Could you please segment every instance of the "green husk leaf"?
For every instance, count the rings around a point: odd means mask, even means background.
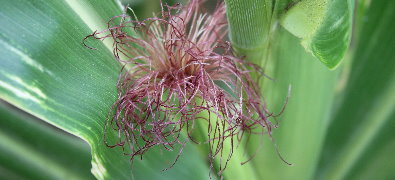
[[[229,37],[232,43],[232,46],[238,55],[243,56],[247,56],[246,58],[260,65],[265,52],[269,40],[267,36],[270,30],[271,21],[273,4],[269,1],[253,0],[225,0],[227,11],[227,15],[229,26]]]
[[[282,26],[297,37],[301,38],[301,42],[304,48],[313,55],[330,69],[334,69],[338,66],[348,50],[351,38],[354,7],[354,0],[301,0],[290,8],[281,18],[280,22]]]
[[[298,39],[282,28],[277,26],[274,19],[285,5],[281,0],[267,9],[257,7],[268,7],[258,5],[250,6],[243,1],[228,1],[234,3],[235,9],[227,11],[230,28],[230,37],[239,55],[246,56],[247,59],[263,66],[266,74],[275,80],[271,81],[262,76],[262,94],[268,105],[269,110],[275,113],[280,112],[288,95],[289,85],[291,88],[289,102],[283,114],[277,119],[280,123],[279,129],[274,129],[274,142],[266,137],[252,136],[247,144],[249,156],[256,156],[250,163],[254,164],[255,171],[261,179],[308,179],[313,176],[320,151],[320,146],[325,134],[325,130],[329,119],[329,113],[333,99],[335,86],[339,71],[330,71],[319,63],[315,58],[305,51],[300,44]],[[240,42],[231,37],[240,36],[240,39],[253,39],[255,31],[259,31],[257,39],[262,39],[261,43],[246,42],[244,47],[240,48]],[[279,158],[276,152],[275,145],[279,145],[279,151],[286,161],[295,164],[295,166],[289,166]],[[260,20],[255,21],[254,16],[248,12],[259,14],[269,11],[273,14],[259,16]],[[245,27],[248,31],[241,33],[235,29]],[[258,57],[255,52],[249,51],[251,49],[257,49],[261,53]],[[264,31],[256,27],[264,26]],[[269,1],[258,1],[263,4]],[[266,22],[250,25],[255,22]],[[245,19],[241,19],[244,13]]]

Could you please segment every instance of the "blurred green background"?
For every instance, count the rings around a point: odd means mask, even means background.
[[[282,27],[278,21],[296,1],[286,0],[267,1],[251,0],[227,0],[226,3],[235,5],[227,9],[231,28],[231,40],[240,55],[247,55],[253,61],[264,66],[265,73],[275,80],[264,79],[261,83],[262,93],[270,108],[279,113],[291,84],[291,95],[284,113],[279,117],[280,127],[274,130],[275,144],[266,137],[252,136],[251,140],[239,147],[224,175],[225,179],[372,179],[395,179],[395,37],[395,23],[395,0],[374,0],[347,1],[352,8],[352,39],[342,63],[336,70],[330,70],[301,45],[301,40]],[[113,59],[111,52],[111,42],[96,42],[97,52],[81,46],[82,39],[96,30],[105,29],[107,20],[121,13],[120,3],[132,7],[140,19],[152,16],[153,12],[160,12],[159,0],[108,1],[90,0],[63,0],[55,1],[33,0],[19,0],[11,1],[1,0],[0,11],[0,108],[0,179],[103,179],[209,179],[209,165],[205,145],[189,144],[173,169],[162,172],[174,159],[177,153],[156,149],[146,155],[143,160],[136,160],[132,167],[128,157],[123,156],[120,149],[109,149],[103,145],[103,124],[109,108],[116,98],[116,82],[120,67]],[[323,43],[319,52],[329,52],[338,55],[337,44],[325,44],[325,40],[333,38],[321,36],[312,43]],[[289,166],[282,162],[276,152],[276,144],[282,156],[294,165]],[[211,1],[205,4],[207,11],[213,10],[217,1]],[[239,164],[255,153],[258,148],[255,159],[244,165]],[[340,13],[335,8],[326,13]],[[340,0],[327,1],[335,4]],[[175,4],[173,0],[164,3]]]

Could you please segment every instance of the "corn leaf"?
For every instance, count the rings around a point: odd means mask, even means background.
[[[90,162],[91,158],[89,146],[80,139],[54,127],[19,110],[0,100],[0,179],[77,179],[81,180],[86,179],[94,179],[94,177],[90,172]]]
[[[96,30],[104,29],[109,18],[121,13],[117,4],[112,1],[80,1],[72,0],[50,1],[37,1],[19,0],[17,1],[3,1],[0,10],[0,52],[1,56],[0,77],[0,98],[37,117],[85,140],[90,144],[92,151],[92,173],[99,179],[128,179],[132,178],[161,179],[168,179],[190,177],[201,179],[208,176],[208,170],[204,156],[200,157],[198,152],[188,145],[184,150],[184,154],[173,169],[164,172],[160,171],[169,166],[174,160],[178,152],[171,152],[163,156],[160,151],[149,153],[145,156],[143,161],[136,160],[132,167],[128,156],[123,156],[121,148],[110,149],[103,144],[103,129],[106,116],[116,98],[117,93],[116,89],[117,77],[121,67],[114,59],[111,54],[111,42],[86,42],[99,50],[94,51],[84,47],[81,43],[84,37]]]
[[[349,47],[354,9],[354,0],[303,0],[299,1],[283,0],[225,0],[232,44],[238,55],[263,66],[266,75],[274,79],[261,78],[261,91],[269,109],[274,113],[281,112],[291,85],[290,96],[284,112],[272,122],[279,122],[279,129],[274,129],[274,140],[264,137],[252,135],[250,141],[244,141],[237,149],[224,175],[225,179],[395,179],[394,163],[391,158],[395,149],[394,131],[395,125],[395,61],[393,53],[395,42],[391,35],[395,33],[395,27],[392,22],[395,12],[395,2],[386,0],[360,1],[357,11],[353,43]],[[99,179],[208,179],[207,154],[191,145],[187,146],[174,168],[164,172],[160,171],[172,163],[178,152],[163,152],[157,149],[150,152],[141,160],[135,160],[132,167],[129,157],[122,155],[122,149],[106,147],[103,142],[103,125],[110,108],[116,97],[116,81],[121,66],[113,58],[111,53],[112,45],[110,41],[99,42],[88,41],[97,51],[87,49],[81,43],[83,38],[94,31],[105,29],[108,19],[121,13],[119,5],[113,1],[75,0],[45,1],[18,0],[14,1],[4,1],[0,7],[0,98],[37,117],[85,140],[91,147],[93,174]],[[0,108],[2,117],[0,130],[0,178],[56,178],[65,175],[73,179],[87,179],[92,178],[87,172],[87,148],[64,139],[56,142],[62,135],[49,137],[52,131],[41,130],[36,124],[8,109]],[[33,150],[33,143],[42,141],[55,146],[64,141],[58,148]],[[63,159],[50,153],[67,150],[69,159]],[[68,168],[64,163],[74,161],[78,166]],[[256,157],[244,166],[239,164],[252,156]],[[328,70],[337,67],[343,58],[346,62],[335,71]],[[31,169],[18,165],[14,159],[20,160]],[[53,163],[53,167],[44,169],[44,162]],[[31,127],[31,132],[24,131],[22,127]],[[27,156],[26,150],[32,150],[32,156]],[[293,164],[289,167],[281,158]],[[30,134],[38,130],[36,137]],[[8,121],[15,118],[22,121]],[[25,142],[29,137],[32,142]]]
[[[292,6],[281,18],[281,23],[283,27],[296,36],[300,38],[302,44],[308,52],[310,52],[319,60],[329,68],[333,69],[337,67],[345,55],[350,43],[351,37],[352,22],[354,9],[354,0],[302,0],[291,6]]]
[[[312,177],[314,173],[316,163],[320,153],[320,145],[324,138],[325,132],[329,118],[329,113],[335,92],[334,90],[339,71],[330,71],[319,63],[315,58],[305,51],[300,44],[298,39],[285,30],[280,26],[276,26],[275,19],[282,10],[288,3],[278,1],[269,9],[273,14],[257,16],[263,23],[249,24],[255,22],[254,15],[248,14],[244,9],[238,7],[248,7],[252,13],[260,14],[263,9],[259,11],[258,7],[266,7],[269,5],[255,6],[251,7],[244,1],[231,1],[236,8],[227,10],[230,29],[230,37],[237,36],[233,34],[238,32],[234,28],[246,28],[246,32],[238,35],[242,39],[263,39],[262,45],[257,49],[254,42],[250,43],[246,42],[244,47],[245,51],[239,51],[240,55],[258,64],[264,65],[263,67],[267,75],[275,79],[272,81],[264,78],[261,88],[263,96],[267,101],[269,109],[276,113],[280,112],[283,106],[288,93],[288,87],[291,86],[291,96],[283,114],[276,120],[280,121],[280,128],[275,130],[274,135],[275,142],[270,141],[268,138],[262,138],[258,136],[252,136],[249,145],[250,156],[256,156],[250,163],[254,164],[255,172],[263,179],[308,179]],[[295,166],[289,166],[280,159],[276,152],[275,146],[279,146],[279,151],[284,158]],[[255,31],[259,30],[260,25],[269,30],[261,30],[258,37],[254,36]],[[248,49],[254,49],[261,52],[260,56],[256,56],[255,52],[248,51]],[[270,1],[258,1],[264,4]],[[240,43],[237,41],[233,41],[236,45]],[[252,47],[248,47],[249,43]],[[232,13],[236,15],[229,15]]]
[[[395,114],[395,57],[393,51],[395,47],[395,39],[388,35],[395,34],[395,27],[393,23],[393,19],[395,12],[395,1],[378,0],[371,3],[366,9],[366,14],[362,15],[361,27],[362,27],[358,37],[356,50],[353,56],[352,67],[343,96],[342,100],[337,107],[337,110],[330,125],[317,174],[317,177],[324,179],[393,179],[395,175],[393,170],[394,164],[391,160],[394,152],[394,140],[395,134],[394,130]]]

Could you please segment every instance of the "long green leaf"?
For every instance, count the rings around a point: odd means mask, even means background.
[[[268,138],[253,136],[248,145],[250,155],[257,155],[250,163],[254,164],[256,173],[263,179],[308,179],[312,177],[314,173],[322,142],[329,119],[329,113],[334,96],[334,92],[338,71],[330,71],[320,64],[315,58],[305,51],[300,44],[298,39],[280,27],[276,26],[275,20],[267,19],[266,15],[258,15],[268,11],[273,12],[269,17],[277,17],[277,13],[282,13],[282,9],[288,4],[283,1],[278,1],[269,8],[259,11],[258,7],[268,7],[258,3],[264,4],[270,1],[260,1],[255,5],[250,5],[244,1],[231,1],[234,7],[248,7],[248,9],[242,8],[234,8],[233,11],[228,11],[228,18],[231,32],[231,38],[238,49],[239,42],[232,38],[236,31],[241,39],[249,40],[248,39],[254,38],[254,33],[259,30],[259,36],[251,43],[245,42],[244,51],[238,51],[243,55],[258,64],[265,65],[264,68],[267,75],[274,78],[274,81],[265,80],[262,89],[262,93],[265,99],[268,103],[268,108],[275,113],[280,112],[288,93],[288,87],[292,86],[291,96],[284,112],[278,119],[280,122],[280,128],[275,130],[274,134],[276,143],[271,142]],[[280,159],[276,152],[276,144],[280,147],[280,151],[287,161],[296,164],[293,166],[289,166]],[[255,52],[247,50],[252,49],[256,49],[256,39],[261,40],[262,47],[259,47],[260,57],[257,57]],[[256,12],[258,17],[249,14],[250,11]],[[234,29],[241,29],[245,28],[242,34]],[[258,27],[265,26],[266,31],[259,28]],[[245,19],[239,19],[239,17],[245,17]],[[256,23],[261,21],[266,23]]]
[[[0,178],[3,179],[68,179],[95,179],[90,172],[90,162],[91,158],[89,146],[80,139],[51,126],[40,120],[34,118],[19,110],[0,101]]]
[[[208,174],[208,168],[205,161],[199,155],[192,146],[186,146],[183,155],[173,169],[164,172],[160,171],[170,165],[178,152],[167,153],[158,151],[147,154],[143,161],[136,160],[132,168],[128,157],[124,156],[120,148],[109,149],[103,144],[103,127],[106,116],[117,95],[116,86],[117,76],[120,70],[120,66],[111,55],[111,42],[98,43],[90,42],[90,46],[97,47],[97,51],[90,50],[81,45],[82,39],[96,30],[102,30],[110,17],[120,14],[118,5],[110,1],[78,1],[74,0],[56,1],[35,1],[20,0],[2,2],[0,9],[0,52],[1,56],[0,79],[0,97],[22,109],[56,126],[82,138],[88,142],[92,149],[92,172],[98,179],[129,179],[133,176],[137,178],[158,179],[173,179],[177,177],[181,178],[189,176],[198,179],[206,178]]]
[[[297,39],[283,29],[279,29],[276,40],[274,53],[271,60],[275,67],[274,71],[267,75],[275,78],[275,81],[265,84],[264,96],[268,101],[268,107],[275,113],[279,112],[283,108],[289,86],[291,87],[290,96],[284,112],[276,119],[279,123],[279,128],[274,131],[274,136],[275,142],[269,141],[263,144],[263,149],[257,156],[254,162],[261,177],[268,179],[309,179],[313,176],[318,158],[321,150],[321,146],[327,127],[334,95],[335,86],[339,71],[330,71],[320,64],[316,59],[306,52],[300,44]],[[279,148],[279,152],[292,166],[288,165],[281,160],[275,149],[276,144]],[[259,147],[261,143],[257,141],[254,148]]]
[[[394,170],[388,167],[389,163],[384,157],[390,158],[394,155],[388,151],[393,148],[393,144],[395,133],[393,130],[394,125],[395,101],[395,58],[393,51],[395,47],[395,39],[390,35],[395,33],[395,27],[393,23],[393,19],[395,11],[395,1],[378,0],[380,1],[372,1],[365,14],[362,18],[362,29],[359,35],[357,48],[353,57],[353,61],[349,79],[344,94],[344,98],[338,108],[330,127],[325,144],[322,158],[317,176],[323,179],[358,179],[363,176],[355,173],[370,174],[369,177],[382,177],[382,179],[390,179],[395,176]],[[373,166],[373,162],[377,167],[370,169],[367,168]],[[379,171],[375,171],[379,167],[383,167]]]

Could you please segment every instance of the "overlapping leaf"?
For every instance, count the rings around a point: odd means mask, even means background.
[[[68,179],[77,179],[81,180],[88,179],[94,179],[94,177],[90,172],[91,167],[90,162],[91,158],[89,146],[80,139],[51,126],[9,105],[2,101],[0,101],[0,178],[3,179]]]
[[[353,56],[352,67],[343,96],[344,97],[337,108],[338,110],[334,115],[323,149],[321,161],[316,176],[325,179],[392,179],[395,175],[393,168],[393,162],[389,161],[393,156],[395,131],[393,131],[395,119],[395,58],[393,49],[395,48],[395,39],[390,35],[395,33],[395,27],[393,23],[393,19],[395,12],[395,1],[378,0],[371,3],[366,9],[366,14],[362,15],[360,27],[362,28],[358,36],[357,47]]]
[[[99,50],[93,51],[86,48],[81,44],[82,39],[96,30],[101,30],[105,28],[105,23],[112,17],[121,13],[118,6],[112,1],[76,1],[72,0],[58,1],[35,1],[20,0],[16,1],[3,1],[0,10],[0,52],[1,56],[0,77],[0,86],[1,98],[34,115],[58,127],[82,138],[88,142],[92,149],[92,172],[98,179],[128,179],[132,177],[154,179],[172,179],[176,177],[192,177],[198,179],[208,177],[208,168],[203,158],[200,157],[198,152],[188,145],[184,151],[184,155],[173,169],[165,172],[160,171],[170,165],[178,152],[163,155],[159,152],[148,154],[143,161],[135,161],[134,167],[132,168],[128,157],[123,155],[121,149],[111,149],[106,147],[103,142],[103,128],[105,119],[110,107],[116,98],[116,80],[121,67],[113,58],[111,54],[111,42],[87,42]]]
[[[352,15],[354,11],[354,0],[302,0],[294,4],[290,4],[290,9],[285,13],[281,19],[281,23],[289,32],[302,39],[302,44],[308,52],[310,52],[319,60],[329,68],[332,69],[336,68],[344,57],[349,47],[351,38],[353,17]]]
[[[320,151],[320,145],[324,138],[326,128],[328,123],[334,92],[338,71],[330,71],[319,63],[315,58],[305,51],[300,44],[298,39],[282,28],[276,25],[275,20],[269,19],[262,24],[256,24],[250,28],[249,24],[253,19],[247,17],[255,17],[247,14],[244,19],[233,20],[237,25],[230,24],[231,36],[238,31],[232,30],[232,28],[247,28],[252,33],[246,32],[237,36],[248,38],[254,38],[253,32],[260,29],[254,26],[267,26],[264,28],[269,30],[261,30],[259,36],[266,40],[258,50],[263,53],[258,58],[254,52],[248,51],[240,51],[245,56],[256,63],[261,64],[265,70],[266,74],[275,80],[271,80],[265,79],[261,87],[263,96],[268,103],[268,107],[272,112],[276,113],[280,112],[288,95],[288,87],[291,86],[291,96],[283,114],[276,120],[280,121],[280,128],[274,130],[275,143],[265,137],[253,136],[249,143],[249,149],[250,155],[256,155],[252,162],[260,178],[267,179],[308,179],[313,176],[315,167]],[[285,8],[287,3],[279,1],[271,8],[273,13],[280,13],[280,8]],[[295,166],[289,166],[280,159],[276,152],[275,145],[278,145],[282,156]],[[236,14],[232,17],[238,18],[244,16],[236,16],[245,13],[243,8],[237,8],[227,12]],[[242,7],[245,1],[234,1],[234,7]],[[251,43],[249,48],[247,43],[245,43],[248,49],[256,48],[255,43]],[[272,14],[267,17],[276,17],[276,14]],[[253,10],[257,10],[258,6],[254,6]],[[258,154],[255,154],[257,149],[259,149]],[[270,33],[270,29],[276,30]],[[268,1],[261,1],[263,4]],[[235,41],[236,45],[240,42]]]

